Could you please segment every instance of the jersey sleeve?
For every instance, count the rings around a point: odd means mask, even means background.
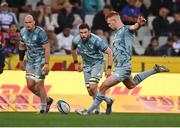
[[[108,47],[108,46],[102,39],[98,39],[95,44],[95,47],[99,49],[100,51],[104,52]]]
[[[45,44],[48,43],[48,38],[44,30],[41,30],[39,33],[39,40],[41,44]]]

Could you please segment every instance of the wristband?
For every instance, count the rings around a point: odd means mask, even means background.
[[[77,64],[79,62],[76,60],[75,59],[74,64]]]
[[[112,69],[112,66],[108,65],[107,69],[108,67],[108,69]]]

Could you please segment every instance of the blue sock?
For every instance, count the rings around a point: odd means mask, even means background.
[[[93,102],[93,103],[89,109],[88,108],[88,113],[92,113],[100,104],[104,99],[104,95],[102,95],[98,93],[96,97]]]
[[[96,111],[100,112],[100,106],[99,105],[95,108],[96,110]],[[96,96],[95,94],[93,97],[93,100],[95,100]]]
[[[134,76],[134,80],[136,83],[137,84],[138,84],[148,77],[152,75],[158,73],[154,70],[149,70],[151,71],[146,71],[141,73]]]
[[[36,92],[35,95],[39,97],[40,97],[40,92]],[[47,102],[51,99],[47,96],[46,99]]]
[[[106,96],[104,96],[104,101],[108,104],[110,104],[112,101],[112,99]]]

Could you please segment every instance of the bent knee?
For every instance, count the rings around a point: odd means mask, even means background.
[[[132,89],[136,87],[136,85],[127,85],[125,86],[129,89]]]
[[[93,96],[94,94],[90,88],[87,88],[89,96]]]
[[[35,85],[33,84],[28,84],[27,86],[29,90],[34,90]]]

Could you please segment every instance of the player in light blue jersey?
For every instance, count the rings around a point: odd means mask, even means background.
[[[131,75],[132,68],[131,64],[132,50],[132,45],[134,36],[134,32],[139,29],[139,28],[145,24],[145,19],[142,17],[138,17],[137,21],[138,22],[133,25],[129,26],[124,25],[122,22],[118,13],[114,11],[111,12],[111,13],[107,15],[106,20],[110,28],[111,28],[116,31],[115,32],[115,36],[112,43],[113,43],[113,53],[115,69],[114,70],[114,74],[110,76],[104,81],[100,87],[99,92],[96,97],[91,107],[87,110],[76,110],[77,113],[81,115],[86,115],[92,112],[103,100],[107,102],[106,114],[110,114],[112,110],[111,109],[113,102],[113,100],[106,96],[105,97],[105,92],[111,87],[116,85],[121,82],[129,89],[133,89],[135,87],[141,82],[148,77],[154,74],[161,72],[169,72],[169,68],[155,64],[154,68],[152,70],[143,72],[139,74],[135,75],[133,79]]]
[[[77,57],[77,49],[82,57],[83,63],[83,70],[85,82],[89,95],[95,97],[97,93],[97,89],[99,81],[101,78],[104,71],[104,53],[108,54],[108,67],[106,71],[106,77],[109,77],[111,74],[111,67],[113,59],[112,55],[112,51],[102,39],[89,31],[91,30],[87,24],[82,24],[79,26],[79,30],[80,34],[75,37],[74,37],[72,45],[72,54],[75,65],[75,69],[78,71],[82,71],[82,69],[78,62]],[[97,105],[95,113],[99,114],[99,109]]]
[[[45,75],[47,75],[49,71],[50,48],[50,46],[48,42],[48,38],[45,32],[41,27],[37,26],[35,26],[35,22],[33,17],[31,15],[27,15],[24,19],[24,28],[22,28],[20,32],[21,38],[21,40],[19,44],[19,50],[20,68],[23,69],[24,69],[24,61],[25,50],[26,52],[27,57],[26,66],[26,79],[28,88],[36,95],[40,97],[41,103],[41,108],[40,113],[44,113],[48,112],[53,101],[53,99],[47,96],[45,89],[44,84]]]

